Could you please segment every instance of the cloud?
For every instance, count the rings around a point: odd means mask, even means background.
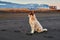
[[[60,7],[60,0],[0,0],[2,1],[13,2],[13,3],[24,4],[32,3],[43,4],[54,5],[58,7],[59,9]]]
[[[39,3],[37,4],[43,3],[52,4],[56,3],[60,3],[60,0],[2,0],[0,1],[5,1],[17,3],[23,3],[21,4],[30,3]]]
[[[7,5],[5,4],[4,4],[0,3],[0,5]]]

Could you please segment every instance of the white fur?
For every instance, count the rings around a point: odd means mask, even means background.
[[[40,24],[35,15],[35,13],[32,17],[32,15],[28,15],[29,19],[29,23],[31,27],[31,33],[34,33],[35,31],[40,32],[47,31],[47,29],[43,29],[42,25]]]

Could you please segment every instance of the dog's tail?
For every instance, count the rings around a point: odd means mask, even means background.
[[[43,28],[43,31],[47,31],[46,27],[44,30]]]

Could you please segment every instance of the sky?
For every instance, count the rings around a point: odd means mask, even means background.
[[[40,4],[46,4],[50,5],[57,6],[57,9],[60,9],[60,0],[0,0],[1,1],[5,1],[15,3],[22,4],[26,4],[30,3],[35,4],[35,3]]]

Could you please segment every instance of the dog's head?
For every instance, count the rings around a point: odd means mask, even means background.
[[[31,11],[28,15],[28,17],[30,17],[34,16],[34,11]]]

